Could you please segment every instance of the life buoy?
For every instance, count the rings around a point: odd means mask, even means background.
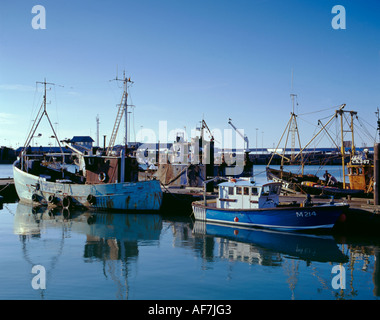
[[[233,178],[232,177],[231,182],[235,183],[237,181],[235,180],[237,179]]]
[[[95,205],[96,203],[96,197],[94,195],[90,194],[89,196],[88,194],[87,200],[91,205]]]
[[[48,198],[48,202],[52,204],[54,204],[56,201],[56,197],[54,195],[50,195]]]
[[[70,210],[68,208],[64,208],[62,212],[63,216],[65,219],[69,219],[70,217]]]
[[[105,181],[107,177],[106,173],[102,172],[100,172],[98,176],[98,178],[100,182],[104,182]]]
[[[70,196],[65,196],[62,201],[62,206],[66,209],[70,208],[72,204],[72,201]]]
[[[96,216],[92,215],[87,219],[87,223],[90,225],[94,224],[96,221]]]

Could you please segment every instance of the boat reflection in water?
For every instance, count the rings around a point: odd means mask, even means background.
[[[350,299],[357,296],[366,298],[380,295],[380,271],[379,263],[380,241],[361,242],[347,237],[343,240],[324,234],[307,234],[213,224],[200,221],[193,222],[189,217],[158,214],[111,213],[88,211],[67,211],[60,209],[50,210],[45,207],[36,208],[18,203],[14,218],[13,232],[20,237],[22,255],[21,260],[26,261],[30,268],[18,263],[15,267],[23,269],[16,272],[18,280],[23,275],[22,281],[30,282],[33,276],[30,271],[35,264],[46,267],[47,290],[39,290],[42,299],[199,299],[231,299],[231,287],[239,299],[253,299],[272,298],[272,288],[276,286],[276,299]],[[346,269],[346,290],[334,291],[331,287],[331,269],[334,264],[342,264]],[[20,290],[26,299],[36,299],[36,290]],[[368,293],[368,283],[372,283],[373,292]],[[251,268],[250,264],[263,267]]]
[[[348,261],[348,257],[341,252],[332,236],[295,233],[251,228],[240,228],[217,224],[196,221],[194,227],[193,232],[195,236],[203,235],[216,237],[220,244],[219,248],[221,256],[229,259],[238,260],[266,265],[281,265],[281,256],[285,256],[306,261],[344,263]]]
[[[113,289],[107,291],[104,287],[104,294],[97,292],[91,293],[84,291],[74,293],[81,298],[91,298],[93,294],[101,297],[121,299],[128,299],[129,290],[128,279],[131,261],[135,261],[139,254],[139,245],[157,245],[162,229],[162,218],[157,214],[141,213],[115,214],[98,211],[70,211],[59,208],[49,209],[45,207],[33,207],[29,205],[18,203],[14,219],[14,233],[19,235],[22,245],[23,257],[31,266],[42,265],[46,268],[47,279],[50,291],[57,290],[52,288],[54,281],[48,280],[55,277],[55,281],[64,279],[66,275],[54,272],[59,262],[61,268],[76,269],[77,276],[73,280],[75,284],[80,282],[84,288],[95,283],[101,287],[102,280],[111,279],[117,289],[114,295]],[[103,266],[102,276],[96,271],[91,277],[87,265],[83,262],[101,262]],[[76,240],[74,247],[72,241],[67,244],[67,240],[81,234],[86,236],[83,250],[83,239]],[[59,292],[63,299],[72,299],[72,289],[68,289],[66,293],[61,293],[62,283]],[[87,280],[80,280],[80,274],[86,275]],[[66,257],[61,257],[63,252],[66,252]],[[41,289],[41,299],[45,293]]]
[[[121,241],[158,240],[162,227],[162,220],[159,214],[147,214],[133,213],[123,214],[119,213],[115,214],[98,211],[70,211],[66,209],[55,208],[51,209],[43,206],[39,207],[18,203],[14,221],[14,233],[19,235],[28,236],[38,236],[49,228],[60,227],[63,225],[70,226],[70,230],[79,233],[84,233],[90,237],[107,238],[112,238]]]

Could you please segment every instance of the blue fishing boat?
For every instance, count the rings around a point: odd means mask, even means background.
[[[160,210],[163,196],[159,180],[154,180],[139,181],[138,176],[138,165],[136,157],[127,154],[127,144],[116,153],[113,148],[123,114],[127,115],[127,85],[131,79],[123,78],[124,90],[108,148],[101,154],[92,155],[92,150],[87,150],[69,145],[64,141],[59,140],[49,118],[46,108],[46,85],[54,85],[43,81],[45,92],[43,101],[18,160],[13,163],[13,170],[15,187],[21,202],[44,205],[59,206],[66,208],[75,207],[80,207],[113,210]],[[43,116],[47,117],[55,138],[62,152],[53,156],[54,160],[61,156],[61,162],[50,161],[51,155],[30,153],[30,143],[35,136],[36,130]],[[64,159],[69,156],[76,159],[75,172],[69,171]],[[61,143],[66,143],[66,147],[72,149],[72,153],[68,155],[64,153]]]
[[[196,220],[240,226],[245,227],[261,227],[274,229],[287,230],[328,229],[332,228],[341,215],[344,214],[344,210],[348,208],[348,204],[331,202],[322,204],[315,204],[308,198],[302,203],[296,204],[292,203],[288,204],[284,204],[280,203],[279,198],[281,187],[281,183],[268,183],[261,185],[257,185],[252,178],[241,178],[239,179],[231,179],[227,182],[219,184],[219,194],[218,199],[198,201],[192,203],[193,212]]]

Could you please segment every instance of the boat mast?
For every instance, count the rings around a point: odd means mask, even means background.
[[[301,142],[298,128],[297,119],[296,121],[297,116],[295,113],[295,99],[297,99],[297,94],[291,93],[290,96],[291,96],[292,104],[291,125],[290,129],[292,133],[291,138],[291,164],[294,164],[296,159],[295,152],[295,139],[296,139],[295,135],[297,131],[297,134],[298,142],[300,150],[302,150]],[[301,157],[301,170],[302,176],[304,173],[304,164],[302,151],[299,152],[299,153]],[[292,69],[291,88],[293,92],[294,72],[293,67]],[[297,104],[298,106],[298,101]]]
[[[125,113],[125,129],[126,127],[124,140],[125,144],[125,147],[127,147],[128,141],[128,133],[127,135],[128,129],[127,117],[128,113],[128,106],[127,102],[128,94],[127,90],[128,88],[128,83],[133,83],[130,78],[127,79],[124,71],[123,79],[119,79],[117,76],[113,81],[122,81],[123,83],[124,89],[121,101],[113,129],[110,140],[109,145],[107,149],[106,155],[109,156],[112,150],[115,143],[118,131],[123,116]]]
[[[377,115],[377,131],[379,135],[379,142],[380,140],[380,117],[379,108],[376,109],[378,110],[374,113]],[[375,139],[376,141],[376,138]]]
[[[346,186],[345,179],[345,149],[344,144],[343,127],[343,110],[339,110],[339,112],[341,119],[341,150],[342,162],[343,180],[343,188],[344,190]]]
[[[120,182],[124,182],[125,176],[125,159],[128,146],[128,125],[127,121],[128,117],[128,102],[127,104],[128,96],[128,82],[133,83],[129,78],[127,79],[124,71],[123,79],[118,79],[117,75],[114,81],[122,81],[123,83],[124,89],[121,102],[120,104],[110,140],[106,155],[109,156],[112,150],[115,143],[118,131],[123,115],[125,113],[125,131],[124,142],[125,144],[123,149],[122,147],[120,158],[121,156],[120,175]]]
[[[46,78],[45,77],[44,82],[36,82],[37,84],[39,83],[44,85],[44,91],[43,102],[38,112],[31,129],[25,143],[23,148],[22,155],[24,154],[26,149],[29,145],[34,136],[35,133],[44,115],[45,116],[47,117],[49,123],[55,138],[58,143],[60,149],[63,157],[63,163],[64,161],[64,156],[63,152],[62,147],[56,133],[48,115],[46,106],[47,104],[46,100],[47,96],[46,91],[46,86],[49,85],[55,85],[54,83],[50,83],[46,82]]]
[[[354,135],[354,129],[353,118],[355,114],[356,116],[357,112],[351,111],[350,110],[351,121],[351,125],[352,141],[351,152],[351,156],[354,156],[355,154],[356,149],[355,151]]]
[[[296,122],[294,110],[294,103],[295,97],[298,95],[294,94],[290,94],[292,102],[292,112],[291,117],[292,115],[291,130],[291,162],[294,162],[295,158],[294,156],[295,148],[295,134],[297,126],[296,127]]]
[[[284,160],[287,160],[290,164],[294,164],[297,157],[300,156],[302,175],[304,172],[304,164],[302,151],[306,148],[302,148],[301,143],[298,127],[297,120],[296,121],[297,116],[294,112],[294,98],[298,95],[294,94],[290,94],[293,104],[291,116],[279,141],[276,148],[271,157],[267,165],[268,168],[275,154],[277,154],[277,150],[286,132],[286,136],[284,148],[282,154],[279,154],[281,157],[281,162],[280,166],[281,176],[282,177],[283,168],[284,164]],[[285,155],[287,145],[290,132],[291,134],[291,155],[289,160]],[[295,134],[297,131],[297,137],[300,151],[295,156]]]
[[[346,188],[345,175],[345,155],[344,136],[344,132],[351,132],[352,141],[351,142],[351,155],[352,157],[355,153],[354,134],[354,127],[353,122],[354,118],[357,114],[357,112],[355,111],[346,111],[342,109],[340,109],[336,112],[340,115],[341,119],[341,150],[342,160],[343,180],[343,186],[344,190]],[[350,114],[351,121],[350,124],[350,130],[344,130],[343,119],[343,115],[345,112]]]

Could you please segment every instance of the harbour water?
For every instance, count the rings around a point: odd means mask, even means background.
[[[17,203],[6,203],[0,213],[0,299],[54,300],[58,299],[155,300],[261,300],[265,299],[298,300],[377,300],[380,295],[380,237],[374,236],[284,233],[262,230],[250,230],[216,226],[195,222],[188,213],[133,214],[79,211],[64,212],[60,210],[52,211],[45,208],[37,209]],[[0,165],[0,177],[12,176],[11,165]],[[264,166],[256,166],[257,181],[264,180]],[[327,169],[339,178],[339,167],[328,167],[320,171],[319,176]],[[36,283],[36,276],[45,276],[45,282]],[[316,168],[309,167],[310,173],[315,173]]]

